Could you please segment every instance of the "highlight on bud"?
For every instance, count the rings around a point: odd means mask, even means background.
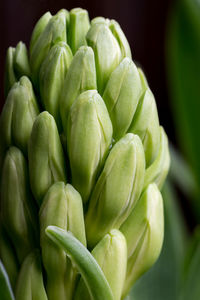
[[[30,183],[33,194],[35,198],[39,205],[41,204],[44,196],[48,189],[53,183],[58,181],[62,181],[66,182],[66,166],[64,156],[64,154],[61,143],[56,124],[54,119],[48,112],[44,111],[38,115],[33,125],[29,142],[28,149],[29,172],[30,176]]]
[[[66,135],[67,135],[67,128],[68,116],[70,108],[73,103],[79,95],[83,92],[87,90],[95,89],[97,88],[96,81],[96,73],[94,55],[92,48],[85,46],[81,46],[73,58],[65,79],[64,82],[60,100],[60,113],[62,121],[63,128]]]
[[[160,137],[159,122],[157,109],[155,100],[153,94],[148,87],[143,95],[140,100],[135,114],[131,125],[128,131],[138,135],[141,138],[145,152],[146,164],[147,168],[153,162],[156,157],[158,152],[158,148]]]
[[[85,220],[86,224],[86,233],[88,244],[91,248],[109,231],[113,228],[119,228],[120,226],[128,216],[136,204],[142,190],[143,186],[145,170],[145,158],[142,143],[138,136],[128,133],[114,145],[108,156],[101,174],[98,179],[90,199],[88,209]]]
[[[72,53],[70,47],[64,42],[59,42],[54,45],[49,52],[47,56],[43,62],[40,69],[39,79],[40,83],[40,93],[42,102],[46,110],[54,117],[56,122],[59,129],[61,128],[61,124],[59,107],[59,103],[63,85],[68,69],[72,59]]]
[[[86,38],[85,38],[90,26],[89,18],[87,10],[86,10],[79,8],[75,8],[70,11],[69,16],[70,16],[68,34],[68,43],[70,46],[73,54],[75,54],[78,49],[83,45],[87,45],[86,40]]]
[[[111,31],[108,26],[102,23],[94,23],[90,28],[86,36],[87,44],[92,47],[95,55],[95,59],[97,76],[97,85],[99,93],[102,95],[106,84],[111,73],[115,69],[119,63],[121,58],[121,53],[120,48],[116,39],[113,35]]]
[[[15,297],[16,295],[16,300],[30,300],[34,299],[41,300],[48,300],[47,295],[45,289],[43,277],[42,270],[41,260],[39,250],[36,249],[29,254],[24,261],[21,267],[17,283]]]
[[[127,57],[122,60],[122,61],[111,74],[106,86],[105,90],[103,94],[103,98],[107,107],[113,126],[113,137],[117,140],[123,136],[127,131],[130,126],[136,110],[139,99],[142,93],[142,89],[140,77],[137,68],[132,60]]]
[[[39,89],[39,79],[38,77],[41,65],[53,45],[59,42],[67,42],[67,35],[66,31],[67,29],[66,16],[65,12],[58,12],[55,16],[51,17],[48,23],[35,42],[33,46],[32,50],[30,54],[30,62],[32,75],[32,79],[36,89]]]
[[[111,288],[113,295],[114,300],[120,300],[123,288],[126,273],[127,251],[126,240],[122,233],[116,229],[112,229],[109,233],[105,235],[95,247],[91,253],[101,268]],[[82,278],[78,284],[75,296],[75,300],[87,300],[91,299],[89,292]]]
[[[52,17],[51,13],[50,12],[46,12],[37,22],[35,26],[31,36],[29,50],[31,56],[32,54],[32,50],[35,44],[42,33],[45,29],[49,21]]]
[[[35,119],[39,113],[39,109],[36,101],[31,82],[26,76],[20,78],[19,82],[15,83],[9,93],[4,107],[0,119],[1,145],[6,150],[9,146],[13,144],[20,148],[27,155],[28,142],[32,128]]]
[[[153,163],[146,169],[144,183],[144,187],[146,187],[149,183],[154,182],[155,182],[160,190],[161,190],[169,170],[170,164],[170,160],[168,143],[168,139],[166,134],[162,126],[160,126],[160,140],[159,151]]]
[[[33,203],[29,189],[28,176],[28,172],[25,159],[21,151],[15,147],[10,147],[6,154],[4,162],[2,171],[1,190],[1,213],[2,221],[7,231],[16,251],[19,262],[21,263],[25,257],[31,250],[35,246],[37,237],[37,231],[36,212],[34,208]]]
[[[99,171],[104,161],[112,140],[112,125],[105,104],[103,100],[96,90],[89,90],[82,93],[76,100],[71,107],[69,114],[67,130],[67,141],[68,151],[72,175],[72,185],[78,190],[82,197],[84,203],[86,203],[89,197]]]
[[[136,205],[134,209],[127,219],[120,228],[120,230],[124,235],[126,239],[127,243],[127,254],[128,252],[127,270],[124,288],[123,293],[123,297],[125,297],[136,280],[154,264],[158,257],[160,253],[162,247],[164,232],[163,200],[161,194],[158,189],[157,185],[153,183],[149,185],[143,193],[141,197]]]
[[[8,48],[6,57],[5,76],[5,97],[14,84],[16,82],[20,79],[21,76],[30,76],[30,68],[29,63],[27,50],[26,46],[23,42],[19,42],[16,47],[17,48],[10,47]]]
[[[122,59],[126,57],[130,58],[130,59],[132,58],[131,51],[130,47],[125,35],[124,34],[119,24],[119,23],[114,20],[111,20],[109,26],[110,29],[118,42],[119,46],[121,50],[121,57]]]

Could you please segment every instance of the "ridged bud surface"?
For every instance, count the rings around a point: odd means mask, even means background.
[[[145,161],[143,147],[141,142],[138,136],[131,134],[127,134],[115,144],[111,150],[101,174],[95,186],[89,202],[89,207],[86,216],[86,230],[88,245],[92,247],[109,231],[113,228],[118,228],[128,216],[135,205],[140,195],[143,186],[145,169]]]
[[[62,181],[66,182],[66,165],[64,157],[64,153],[62,147],[56,124],[54,119],[49,113],[45,111],[38,115],[34,123],[31,134],[29,142],[28,156],[29,164],[30,183],[32,191],[39,205],[41,204],[44,196],[48,189],[54,182],[58,181]]]
[[[81,195],[84,203],[87,201],[95,182],[97,174],[102,166],[112,140],[112,126],[105,104],[103,100],[96,90],[88,90],[90,91],[83,92],[76,100],[73,104],[70,110],[68,122],[67,144],[72,176],[72,183]]]

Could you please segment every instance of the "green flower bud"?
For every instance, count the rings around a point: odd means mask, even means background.
[[[113,298],[116,300],[120,300],[123,288],[126,273],[127,253],[127,249],[126,242],[125,238],[121,232],[116,229],[112,229],[108,234],[106,234],[103,238],[96,246],[91,252],[101,268],[110,286],[113,293]],[[77,290],[75,296],[75,300],[87,300],[91,299],[89,292],[82,278],[78,285]]]
[[[139,74],[137,69],[135,65],[132,60],[128,58],[124,58],[118,66],[112,73],[109,79],[103,94],[103,98],[107,107],[113,126],[113,135],[114,139],[118,139],[122,137],[127,131],[132,121],[135,112],[137,107],[138,102],[142,92],[142,88]]]
[[[40,255],[39,250],[35,250],[29,254],[24,261],[21,268],[18,279],[17,283],[16,292],[16,300],[30,300],[34,299],[41,300],[48,300],[45,289],[44,285]]]
[[[45,230],[48,225],[56,225],[73,233],[75,237],[81,241],[85,246],[86,244],[82,201],[78,192],[69,184],[66,185],[62,182],[57,182],[48,190],[40,209],[40,229],[41,243],[43,262],[47,275],[47,289],[48,299],[52,300],[63,299],[68,299],[66,293],[70,293],[66,286],[70,287],[71,283],[69,285],[67,274],[70,270],[67,267],[66,253],[59,248],[49,239],[45,233]],[[68,267],[71,267],[68,263]]]
[[[97,24],[92,25],[87,34],[86,38],[88,45],[92,47],[94,51],[95,57],[96,68],[97,76],[97,84],[99,93],[102,94],[104,90],[106,84],[112,71],[116,68],[120,61],[121,56],[121,52],[117,41],[113,35],[109,27],[104,24],[100,23],[95,23]]]
[[[102,17],[96,17],[92,19],[91,24],[91,25],[98,24],[105,24],[105,25],[109,26],[110,22],[110,19]]]
[[[79,8],[75,8],[70,11],[70,20],[68,32],[68,43],[70,46],[72,50],[72,53],[75,54],[76,52],[81,46],[86,45],[87,45],[85,37],[89,29],[90,25],[88,14],[87,10],[86,10]]]
[[[30,57],[30,62],[32,74],[32,79],[34,84],[37,89],[38,87],[38,76],[42,62],[43,62],[52,46],[59,42],[64,41],[62,42],[67,42],[66,27],[66,14],[63,12],[61,12],[51,18],[43,31],[38,38],[33,47]]]
[[[59,128],[61,128],[61,124],[59,108],[59,103],[61,91],[66,74],[72,59],[72,55],[70,47],[64,42],[59,42],[52,47],[43,63],[42,63],[39,76],[40,85],[40,89],[41,99],[46,110],[50,112],[53,116]]]
[[[30,55],[32,55],[32,52],[33,48],[37,41],[40,36],[45,29],[49,21],[52,17],[51,13],[50,12],[46,12],[38,21],[35,26],[33,31],[32,34],[30,42],[29,51],[30,51]]]
[[[152,93],[149,88],[145,92],[141,99],[139,103],[131,125],[128,131],[138,135],[141,139],[143,143],[145,153],[146,163],[147,168],[153,162],[156,157],[158,152],[158,148],[160,137],[159,122],[156,104],[154,97]]]
[[[121,58],[128,57],[131,59],[132,57],[130,47],[125,35],[124,34],[119,24],[119,23],[114,20],[111,20],[109,26],[110,29],[118,42],[119,46],[121,50]]]
[[[160,126],[160,142],[159,151],[157,156],[154,161],[147,169],[145,173],[144,186],[145,188],[150,182],[155,182],[160,190],[161,190],[164,182],[168,173],[170,164],[170,160],[167,136],[163,128],[163,127]]]
[[[29,64],[28,57],[27,49],[25,44],[21,42],[19,42],[16,47],[16,48],[9,47],[7,51],[6,59],[5,74],[5,96],[8,96],[7,95],[14,84],[18,80],[19,80],[21,76],[26,75],[26,76],[30,76],[30,68]]]
[[[139,197],[143,187],[145,168],[145,160],[143,146],[138,136],[131,134],[127,134],[115,144],[110,153],[106,161],[102,172],[97,182],[90,199],[88,211],[86,217],[86,233],[89,246],[92,247],[109,231],[113,228],[119,228],[130,213],[135,205]]]
[[[119,24],[119,23],[114,20],[111,20],[107,18],[101,17],[96,17],[91,21],[91,25],[98,24],[102,24],[107,25],[110,29],[113,35],[116,39],[118,43],[121,50],[121,59],[125,58],[126,57],[132,58],[130,47],[125,35],[124,34]]]
[[[96,71],[95,66],[94,55],[93,51],[90,47],[82,46],[76,53],[72,61],[68,71],[64,83],[60,101],[60,112],[63,126],[65,134],[67,134],[67,122],[68,118],[69,110],[72,104],[75,100],[82,92],[92,89],[96,89]]]
[[[142,86],[143,91],[145,92],[149,86],[148,87],[148,83],[146,77],[141,68],[138,68],[138,73],[139,73]]]
[[[127,243],[128,256],[126,277],[123,294],[123,298],[127,295],[134,282],[145,272],[152,266],[157,259],[160,253],[163,241],[164,229],[163,204],[162,197],[158,189],[156,184],[150,184],[144,192],[138,202],[134,209],[127,219],[120,228],[120,230],[124,235],[126,239]]]
[[[9,278],[13,291],[15,288],[16,282],[18,274],[18,263],[16,255],[11,243],[11,242],[2,224],[0,226],[0,258],[3,263]]]
[[[30,67],[28,58],[28,54],[26,46],[23,42],[19,42],[16,47],[14,57],[14,67],[15,73],[17,78],[19,78],[24,75],[29,76],[30,76]]]
[[[13,144],[20,148],[26,155],[27,151],[28,142],[34,121],[36,117],[39,113],[39,111],[30,80],[26,76],[22,76],[19,82],[15,83],[9,93],[0,118],[0,132],[1,138],[0,149],[1,155],[0,161],[0,165],[2,165],[3,160],[5,153],[9,146]]]
[[[14,70],[14,60],[15,48],[11,47],[9,47],[7,51],[6,57],[5,70],[5,85],[4,89],[5,91],[5,95],[6,97],[10,89],[17,80]]]
[[[44,111],[45,112],[40,113],[34,122],[29,142],[28,152],[30,180],[31,188],[35,198],[40,205],[44,196],[48,189],[54,182],[58,181],[62,181],[66,182],[66,169],[63,150],[62,147],[56,124],[54,119],[48,112]]]
[[[96,90],[89,90],[82,93],[73,104],[70,110],[68,121],[68,126],[67,141],[68,151],[72,175],[72,184],[80,193],[85,204],[86,203],[94,185],[96,177],[104,161],[112,140],[112,125],[105,104],[103,100]]]
[[[37,223],[35,207],[33,205],[33,201],[29,189],[28,176],[28,172],[25,159],[21,151],[15,147],[11,147],[7,152],[4,163],[2,172],[1,189],[1,211],[2,221],[5,227],[16,250],[17,256],[20,263],[22,262],[25,257],[35,245],[36,243]]]

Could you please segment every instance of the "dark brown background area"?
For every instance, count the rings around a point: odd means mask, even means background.
[[[76,7],[81,7],[87,9],[91,18],[101,15],[102,16],[115,19],[119,22],[128,39],[132,50],[133,60],[142,66],[149,82],[149,84],[156,98],[159,112],[160,122],[165,128],[171,140],[175,142],[174,131],[172,119],[170,112],[165,69],[165,40],[166,26],[168,14],[172,0],[167,0],[163,1],[157,0],[152,1],[146,0],[125,0],[121,1],[117,0],[84,1],[40,0],[36,1],[32,0],[1,0],[1,30],[0,34],[1,38],[0,57],[0,91],[1,109],[5,100],[3,94],[3,88],[4,66],[6,50],[9,46],[15,46],[21,39],[28,46],[31,33],[36,22],[44,12],[49,11],[53,14],[62,8],[70,9]]]

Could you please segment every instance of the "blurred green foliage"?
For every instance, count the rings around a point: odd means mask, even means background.
[[[174,120],[176,128],[176,133],[179,139],[179,143],[183,151],[188,162],[191,166],[198,184],[200,187],[200,161],[199,157],[200,149],[200,140],[199,136],[200,122],[199,114],[200,108],[200,1],[196,0],[178,0],[173,6],[169,17],[167,31],[166,56],[167,61],[166,65],[168,74],[168,79],[172,110],[174,114]],[[200,214],[199,187],[196,195],[196,200],[193,207],[198,220],[200,221]]]

